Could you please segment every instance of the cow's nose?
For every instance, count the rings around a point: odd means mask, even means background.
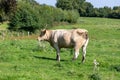
[[[37,40],[40,41],[40,37],[38,37]]]

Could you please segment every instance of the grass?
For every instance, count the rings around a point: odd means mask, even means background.
[[[72,55],[73,50],[71,49],[62,49],[61,52],[61,61],[60,63],[55,60],[55,55],[56,57],[55,50],[46,42],[41,42],[39,45],[35,38],[28,39],[8,40],[1,40],[0,43],[0,80],[119,80],[120,78],[120,56],[120,42],[119,44],[120,38],[120,20],[118,19],[97,18],[80,18],[77,24],[53,27],[52,29],[58,29],[63,28],[67,29],[76,28],[84,28],[88,30],[89,31],[90,41],[87,50],[86,61],[83,65],[81,62],[81,53],[79,56],[77,60],[76,61],[72,61],[73,53]],[[99,67],[98,65],[99,70],[94,71],[93,68],[94,68],[93,61],[95,58],[99,63]]]
[[[0,23],[0,30],[6,30],[7,27],[8,29],[8,24],[9,22],[7,20],[6,22]]]

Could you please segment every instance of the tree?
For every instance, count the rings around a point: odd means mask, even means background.
[[[82,8],[82,4],[86,1],[84,0],[57,0],[56,7],[60,8],[64,10],[73,10],[74,9],[78,10],[78,9]]]
[[[92,4],[88,2],[85,2],[85,0],[57,0],[56,6],[59,8],[60,8],[64,10],[77,10],[81,16],[92,16],[93,15],[92,11],[93,13],[93,9],[94,9]]]
[[[0,21],[2,22],[6,20],[10,20],[8,19],[10,18],[12,14],[14,14],[17,8],[17,1],[15,0],[0,0]]]
[[[115,6],[114,5],[113,10],[120,10],[120,6]]]
[[[19,0],[17,4],[18,4],[17,6],[17,10],[13,16],[12,16],[10,20],[10,24],[8,25],[10,25],[9,29],[12,30],[17,30],[15,31],[23,30],[28,31],[35,32],[36,29],[44,28],[48,28],[52,26],[54,23],[55,22],[60,22],[65,21],[71,23],[76,23],[78,18],[79,18],[78,12],[76,11],[70,11],[64,10],[50,6],[44,5],[40,5],[36,4],[33,0]]]
[[[80,10],[80,14],[81,16],[86,16],[87,17],[93,16],[93,10],[94,10],[93,5],[90,3],[89,2],[85,2],[82,7],[82,10]],[[82,10],[83,10],[83,11]]]
[[[113,7],[113,9],[109,15],[110,18],[115,18],[120,19],[120,6],[117,6]]]
[[[100,13],[99,14],[99,9],[98,8],[94,8],[92,14],[93,12],[92,17],[99,17]]]
[[[106,6],[103,8],[99,8],[99,17],[108,17],[111,12],[111,8],[110,8]]]
[[[16,10],[17,5],[17,1],[15,0],[1,0],[1,6],[5,12],[7,14],[15,12]]]
[[[64,10],[69,10],[73,9],[72,2],[72,0],[57,0],[56,7],[60,8]]]
[[[39,23],[40,19],[39,21],[40,17],[39,16],[38,18],[39,14],[37,10],[34,10],[38,8],[35,6],[31,6],[31,4],[27,2],[23,1],[19,1],[18,4],[18,8],[14,15],[11,17],[10,21],[10,25],[9,29],[14,30],[22,30],[34,32],[34,30],[39,28],[40,22]]]

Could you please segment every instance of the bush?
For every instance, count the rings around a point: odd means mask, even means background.
[[[30,4],[28,3],[26,3],[26,6],[24,2],[23,4],[21,3],[18,8],[16,12],[12,17],[10,21],[10,25],[9,29],[16,30],[24,30],[34,32],[34,30],[39,28],[40,26],[39,27],[40,23],[39,21],[41,21],[38,19],[41,19],[37,16],[39,15],[37,11],[33,9],[35,9],[35,7],[32,8]]]
[[[120,10],[114,10],[109,14],[109,18],[113,18],[120,19]]]
[[[58,8],[57,8],[50,6],[44,5],[40,5],[36,4],[36,5],[29,3],[28,3],[25,1],[19,1],[18,4],[18,8],[14,15],[12,16],[10,21],[10,25],[9,29],[12,30],[17,30],[15,31],[22,30],[28,31],[35,32],[35,30],[43,28],[50,28],[54,23],[55,22],[61,22],[66,21],[70,23],[76,23],[79,16],[78,12],[76,11],[64,11]]]
[[[115,71],[120,72],[120,65],[112,65],[111,68],[113,70],[117,70]]]
[[[73,11],[67,11],[67,21],[70,23],[76,23],[78,18],[79,18],[79,13],[77,11],[71,10]]]
[[[90,80],[101,80],[101,79],[98,73],[95,73],[89,76]]]

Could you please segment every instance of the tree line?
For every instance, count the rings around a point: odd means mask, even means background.
[[[112,18],[116,18],[120,19],[120,6],[116,6],[112,8],[106,6],[102,8],[94,8],[94,7],[91,3],[87,2],[84,0],[57,0],[56,7],[49,6],[44,4],[44,5],[39,4],[34,0],[0,0],[0,23],[1,23],[5,21],[9,21],[9,28],[7,29],[18,31],[22,30],[34,32],[38,29],[45,28],[49,28],[53,26],[55,22],[56,23],[66,22],[69,23],[76,23],[78,18],[81,16],[86,17],[103,17]]]
[[[54,7],[46,5],[42,5],[38,4],[35,0],[0,0],[0,22],[7,21],[11,22],[9,24],[9,28],[10,30],[19,31],[23,31],[21,30],[27,31],[34,32],[38,29],[45,28],[49,28],[53,26],[55,22],[56,23],[64,22],[71,23],[76,23],[78,18],[79,18],[79,13],[77,11],[73,10],[63,10],[59,8]]]
[[[56,6],[59,8],[63,9],[64,10],[77,10],[79,12],[80,16],[87,17],[102,17],[111,18],[115,18],[120,19],[120,6],[114,6],[113,8],[105,6],[106,7],[100,8],[94,8],[94,7],[90,2],[86,2],[86,0],[57,0]]]

